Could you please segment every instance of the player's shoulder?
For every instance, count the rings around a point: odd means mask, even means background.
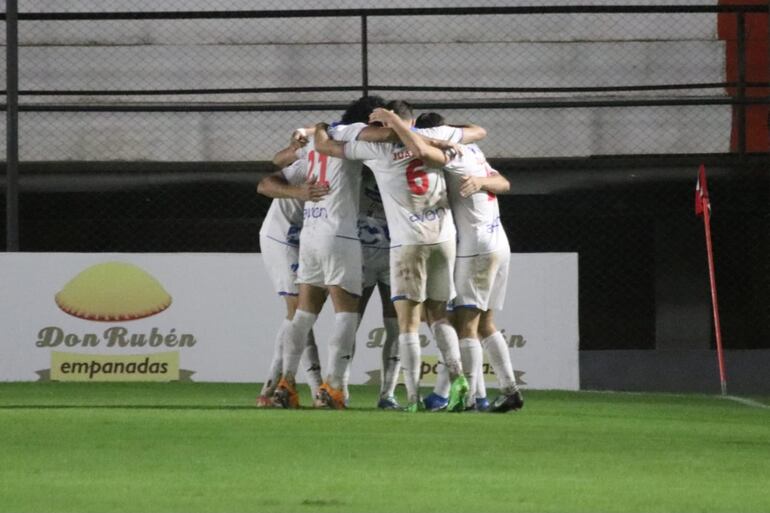
[[[354,139],[346,142],[345,147],[346,155],[365,159],[366,160],[374,160],[384,158],[388,156],[392,153],[395,144],[390,142],[371,142]]]
[[[458,143],[462,138],[462,130],[458,128],[445,125],[434,127],[416,129],[417,133],[430,138],[446,140],[452,140]]]
[[[354,140],[358,135],[367,125],[364,123],[359,123],[345,124],[338,123],[331,125],[328,131],[330,138],[341,141],[347,141]]]

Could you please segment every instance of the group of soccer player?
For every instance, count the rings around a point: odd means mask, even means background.
[[[298,129],[292,135],[290,144],[276,154],[273,161],[281,170],[259,181],[258,192],[274,199],[259,233],[263,259],[276,289],[286,302],[287,314],[276,335],[270,371],[256,404],[261,407],[299,408],[296,376],[302,359],[315,407],[346,409],[349,397],[348,385],[357,329],[368,300],[376,286],[382,299],[385,340],[383,345],[379,409],[507,412],[523,407],[523,397],[516,383],[507,343],[494,322],[493,311],[503,308],[511,249],[501,222],[496,194],[508,192],[509,181],[491,168],[475,142],[486,136],[486,130],[475,125],[449,126],[438,113],[426,113],[415,119],[410,105],[403,101],[386,102],[378,96],[367,96],[350,103],[339,122]],[[425,399],[420,396],[421,350],[418,331],[423,320],[429,325],[443,361],[434,390]],[[323,376],[312,328],[328,297],[336,312]],[[491,402],[487,401],[483,372],[483,349],[499,381],[500,395]],[[406,406],[402,409],[394,395],[401,370],[406,388]]]

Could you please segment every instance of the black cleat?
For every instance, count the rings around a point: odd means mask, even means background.
[[[513,410],[518,410],[522,408],[524,404],[523,396],[517,388],[515,391],[509,394],[497,396],[488,409],[489,412],[500,413],[504,413]]]

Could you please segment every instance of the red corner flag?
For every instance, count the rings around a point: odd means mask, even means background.
[[[711,208],[707,185],[705,166],[701,164],[698,174],[695,193],[695,215],[703,217],[707,250],[713,316],[717,350],[718,363],[722,395],[726,395],[727,391],[727,386],[719,315],[716,286],[710,222]]]
[[[705,166],[702,163],[698,172],[698,176],[695,193],[695,214],[698,216],[702,216],[705,208],[710,210],[710,204],[706,178]]]

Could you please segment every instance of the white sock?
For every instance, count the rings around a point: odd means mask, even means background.
[[[282,373],[285,378],[291,380],[295,380],[301,357],[306,344],[308,335],[314,324],[317,318],[317,315],[301,310],[296,310],[293,320],[289,329],[285,331],[285,336],[283,340],[283,369]]]
[[[345,400],[347,401],[350,395],[349,390],[350,372],[351,374],[352,363],[355,357],[356,347],[356,339],[354,335],[353,340],[353,344],[352,348],[351,357],[346,368],[344,373],[342,387],[344,394]]]
[[[327,383],[333,388],[342,390],[345,379],[345,375],[352,359],[354,350],[356,330],[358,323],[359,314],[352,312],[340,312],[335,314],[335,319],[332,334],[329,340],[328,368]]]
[[[486,390],[485,377],[483,358],[483,352],[482,354],[482,358],[479,359],[478,368],[477,372],[478,376],[476,390],[476,398],[486,398],[487,394]]]
[[[501,332],[498,331],[481,341],[482,345],[487,352],[492,366],[499,382],[501,392],[505,394],[510,393],[516,390],[516,386],[510,354],[506,342]]]
[[[448,398],[451,384],[450,383],[449,374],[446,365],[440,361],[437,363],[436,382],[434,386],[433,393],[444,398]]]
[[[419,400],[419,387],[421,367],[421,351],[418,333],[412,332],[410,333],[403,333],[399,335],[399,348],[404,379],[407,392],[408,402],[415,402]]]
[[[282,341],[284,337],[283,333],[288,330],[291,324],[291,320],[284,319],[279,328],[276,334],[271,361],[267,377],[263,385],[260,395],[265,396],[271,396],[281,376],[283,356]]]
[[[431,324],[431,329],[437,344],[438,348],[442,355],[448,370],[450,379],[453,380],[464,372],[461,360],[458,337],[456,332],[447,319],[442,319]]]
[[[305,363],[303,365],[308,383],[311,390],[311,395],[314,399],[317,396],[319,387],[322,383],[322,377],[320,361],[317,347],[312,329],[308,334],[306,342],[306,346],[302,356]]]
[[[385,339],[382,350],[382,360],[381,377],[380,396],[383,398],[390,397],[394,395],[399,375],[401,365],[400,363],[398,337],[398,322],[397,318],[387,317],[383,319],[385,329]]]
[[[467,406],[473,405],[479,377],[478,371],[480,363],[483,359],[483,353],[479,340],[472,338],[464,338],[459,341],[460,350],[464,372],[468,380],[470,393],[467,394],[466,401]]]

